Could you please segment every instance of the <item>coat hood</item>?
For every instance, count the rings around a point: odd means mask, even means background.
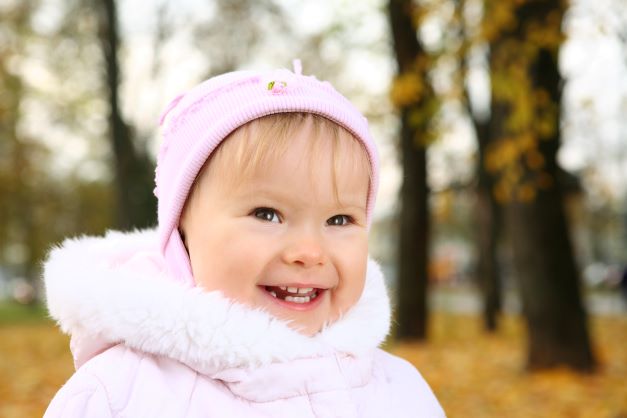
[[[132,348],[179,361],[204,374],[213,374],[231,368],[253,368],[273,363],[340,353],[356,356],[368,353],[381,344],[390,330],[390,304],[380,267],[373,261],[368,261],[366,283],[362,297],[345,315],[313,336],[306,336],[290,328],[287,322],[280,320],[261,310],[251,308],[227,298],[217,291],[208,292],[184,285],[168,276],[163,259],[158,250],[158,238],[155,229],[128,233],[110,232],[103,237],[86,237],[69,239],[51,251],[43,269],[48,309],[63,331],[71,336],[71,348],[77,368],[94,356],[112,346],[121,343]]]

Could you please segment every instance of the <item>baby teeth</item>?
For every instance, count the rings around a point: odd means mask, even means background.
[[[281,294],[280,298],[276,291],[271,290],[272,286],[266,286],[266,290],[275,298],[279,298],[289,302],[302,304],[303,303],[308,303],[318,297],[318,291],[313,288],[302,288],[294,287],[278,286],[281,290],[294,294],[292,295],[283,296],[285,295]]]
[[[279,288],[290,293],[297,294],[305,294],[310,292],[314,290],[314,288],[307,288],[289,287],[285,287],[281,286]]]
[[[287,296],[286,298],[285,296],[285,301],[297,303],[306,303],[310,302],[311,298],[308,296],[303,297],[295,296]]]

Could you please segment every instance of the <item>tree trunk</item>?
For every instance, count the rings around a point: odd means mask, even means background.
[[[478,254],[477,276],[483,299],[483,307],[484,327],[487,332],[495,332],[498,326],[498,318],[502,308],[502,284],[497,256],[497,251],[502,221],[502,211],[493,194],[494,183],[493,174],[488,171],[486,165],[486,154],[490,139],[489,130],[489,121],[484,122],[474,119],[473,123],[477,134],[479,160],[477,166],[477,205],[476,209]]]
[[[401,192],[399,263],[398,284],[398,323],[397,338],[425,339],[427,334],[427,297],[429,234],[429,215],[426,161],[426,144],[427,130],[431,115],[432,93],[426,77],[426,66],[419,66],[415,63],[425,56],[425,52],[419,44],[412,18],[412,2],[407,0],[390,0],[388,6],[399,77],[413,72],[422,82],[422,93],[414,102],[398,104],[401,114],[401,142],[403,177]]]
[[[497,255],[498,243],[502,226],[502,210],[493,193],[495,183],[494,174],[488,170],[486,158],[490,144],[493,138],[490,134],[490,115],[480,116],[474,112],[467,83],[468,75],[468,53],[474,40],[476,28],[469,28],[468,23],[463,17],[466,6],[466,0],[456,0],[454,3],[457,9],[458,23],[461,29],[461,55],[459,59],[461,69],[459,82],[463,92],[462,99],[476,135],[478,148],[478,162],[476,168],[476,203],[474,216],[476,221],[476,250],[477,264],[475,272],[476,280],[482,294],[484,327],[487,332],[495,332],[498,327],[498,318],[502,308],[502,283]]]
[[[109,133],[114,159],[114,166],[115,182],[117,193],[117,203],[116,214],[118,227],[125,229],[136,227],[142,227],[154,224],[156,217],[156,202],[152,193],[153,187],[153,173],[154,169],[145,152],[138,152],[132,141],[130,128],[123,119],[120,108],[118,90],[120,79],[118,59],[118,51],[119,41],[115,0],[97,0],[100,4],[98,20],[99,24],[99,35],[106,68],[106,82],[109,105]]]
[[[410,338],[425,339],[427,335],[427,294],[428,272],[429,232],[429,220],[428,193],[426,181],[426,148],[415,145],[413,140],[414,136],[412,129],[407,126],[408,111],[404,110],[402,117],[401,141],[402,147],[403,181],[401,191],[399,267],[398,286],[398,338]]]
[[[562,195],[556,191],[552,193],[541,193],[532,204],[512,203],[508,205],[506,217],[512,240],[515,266],[520,279],[520,288],[524,314],[529,334],[528,343],[528,369],[540,369],[563,365],[567,365],[580,370],[592,370],[595,363],[591,349],[586,324],[586,315],[581,300],[578,275],[574,261],[562,204]]]
[[[518,276],[523,310],[528,330],[528,369],[540,369],[563,365],[584,371],[592,370],[595,364],[587,329],[587,321],[579,286],[579,277],[574,258],[563,203],[563,196],[558,178],[558,168],[556,157],[560,142],[559,115],[562,83],[558,69],[557,56],[564,5],[556,0],[515,3],[513,12],[518,22],[514,25],[507,25],[491,43],[492,112],[491,133],[503,145],[501,159],[510,158],[496,187],[505,203],[505,217],[512,244],[514,266]],[[539,28],[543,28],[543,37],[537,37]]]

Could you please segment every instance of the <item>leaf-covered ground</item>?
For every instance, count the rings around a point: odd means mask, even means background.
[[[521,320],[510,317],[505,319],[498,334],[492,336],[483,334],[479,317],[438,315],[432,320],[431,339],[428,344],[404,344],[392,347],[392,351],[416,365],[433,389],[449,417],[470,417],[474,418],[493,417],[521,418],[536,417],[601,418],[627,418],[627,316],[592,318],[590,325],[595,344],[595,351],[602,365],[597,373],[583,376],[564,369],[541,372],[531,374],[524,372],[525,342],[524,328]]]
[[[505,318],[500,332],[492,337],[481,333],[480,321],[477,317],[438,314],[433,318],[431,326],[432,338],[428,344],[404,344],[392,346],[391,350],[415,364],[432,387],[449,417],[560,417],[627,418],[627,317],[612,317],[594,318],[591,322],[591,330],[595,339],[596,352],[602,363],[600,371],[593,375],[583,376],[564,370],[528,374],[524,372],[524,330],[520,321],[514,318]],[[73,372],[72,360],[68,350],[68,339],[47,322],[31,321],[13,324],[0,323],[0,418],[40,417],[56,391]]]
[[[0,418],[20,418],[41,417],[47,405],[58,389],[73,372],[73,365],[71,356],[69,352],[69,339],[63,335],[50,323],[28,323],[16,325],[0,325]]]

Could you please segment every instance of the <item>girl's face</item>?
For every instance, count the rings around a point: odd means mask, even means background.
[[[239,170],[236,166],[229,172],[212,169],[212,163],[205,170],[197,191],[182,217],[180,226],[189,253],[193,274],[197,284],[207,291],[219,290],[229,297],[252,307],[263,309],[277,317],[290,322],[290,326],[308,335],[316,333],[326,324],[334,321],[356,303],[363,291],[367,259],[367,235],[366,206],[369,183],[368,168],[351,158],[333,158],[331,141],[322,141],[314,160],[311,156],[310,142],[315,134],[310,124],[306,124],[291,137],[287,150],[275,161],[258,168],[235,186],[225,177],[237,175]],[[340,134],[339,141],[351,141],[348,134]]]

